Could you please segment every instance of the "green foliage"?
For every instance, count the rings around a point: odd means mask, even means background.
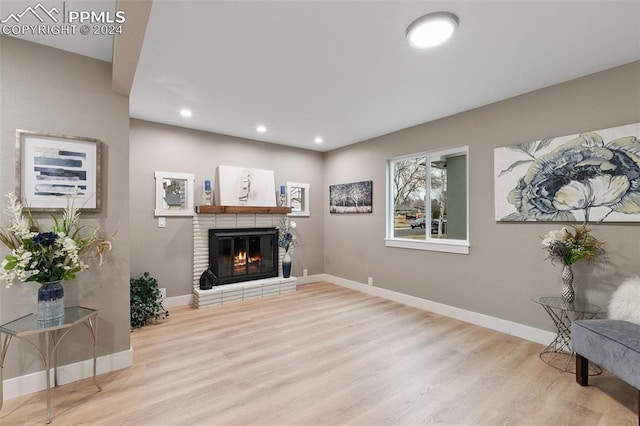
[[[163,308],[161,301],[161,294],[158,288],[157,280],[150,276],[147,271],[141,277],[134,279],[130,279],[130,305],[131,311],[130,328],[133,330],[144,326],[150,318],[156,320],[163,319],[170,314]]]
[[[594,260],[596,257],[604,255],[603,243],[590,234],[590,230],[586,228],[586,225],[578,226],[571,225],[570,227],[564,227],[557,231],[551,231],[543,238],[542,243],[549,253],[549,257],[553,263],[556,259],[564,265],[570,265],[584,258],[588,261]]]

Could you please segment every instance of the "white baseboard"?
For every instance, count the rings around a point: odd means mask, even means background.
[[[556,337],[555,333],[494,317],[450,306],[378,287],[371,286],[361,283],[326,274],[313,276],[318,281],[327,281],[347,288],[401,303],[420,309],[467,322],[537,343],[547,345]]]
[[[188,294],[190,295],[186,295],[170,297],[165,298],[163,302],[163,307],[166,309],[174,307],[183,306],[193,304],[193,294]]]
[[[47,389],[46,388],[46,379],[45,370],[10,379],[3,380],[4,391],[3,395],[5,401]],[[61,385],[92,377],[93,371],[93,360],[89,359],[75,363],[61,366],[58,367],[58,384]],[[97,358],[96,371],[98,375],[122,369],[129,367],[133,365],[133,351],[131,347],[129,350],[121,352],[103,356]],[[51,378],[53,381],[53,368],[51,371]],[[97,380],[100,385],[99,376]]]
[[[297,277],[296,276],[298,285],[308,284],[317,282],[322,281],[327,281],[326,276],[326,274],[319,274],[317,275],[310,275],[303,277]]]

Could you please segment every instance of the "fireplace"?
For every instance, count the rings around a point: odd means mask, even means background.
[[[274,228],[240,228],[236,229],[209,229],[209,267],[215,276],[214,285],[219,285],[273,277],[278,276],[279,253],[278,248],[278,230]]]

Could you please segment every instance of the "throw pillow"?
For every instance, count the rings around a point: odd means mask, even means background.
[[[608,313],[610,319],[623,320],[635,323],[640,325],[640,277],[636,276],[624,281],[613,294],[609,302]]]

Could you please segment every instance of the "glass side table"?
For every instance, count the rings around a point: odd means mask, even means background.
[[[542,306],[554,323],[556,330],[556,336],[553,340],[539,355],[541,360],[551,366],[564,372],[570,372],[575,373],[575,363],[569,362],[575,358],[575,353],[572,349],[571,344],[571,325],[573,321],[584,319],[594,319],[598,314],[606,313],[600,310],[599,306],[588,303],[575,301],[571,303],[564,302],[561,297],[543,297],[535,296],[530,299],[536,303]],[[590,375],[596,375],[601,374],[602,370],[597,366],[590,362]]]
[[[17,319],[0,326],[0,374],[0,409],[2,408],[3,400],[2,371],[5,357],[10,343],[13,337],[28,343],[35,349],[40,356],[45,369],[47,393],[47,406],[46,423],[51,423],[51,383],[50,372],[52,365],[54,369],[54,387],[58,387],[57,356],[57,351],[63,338],[67,335],[72,328],[80,324],[85,324],[92,336],[93,348],[93,381],[98,391],[102,391],[96,380],[97,332],[97,322],[98,310],[78,306],[65,308],[65,317],[46,323],[37,320],[35,313]],[[45,338],[44,350],[28,338],[32,336],[37,336],[43,334]]]

